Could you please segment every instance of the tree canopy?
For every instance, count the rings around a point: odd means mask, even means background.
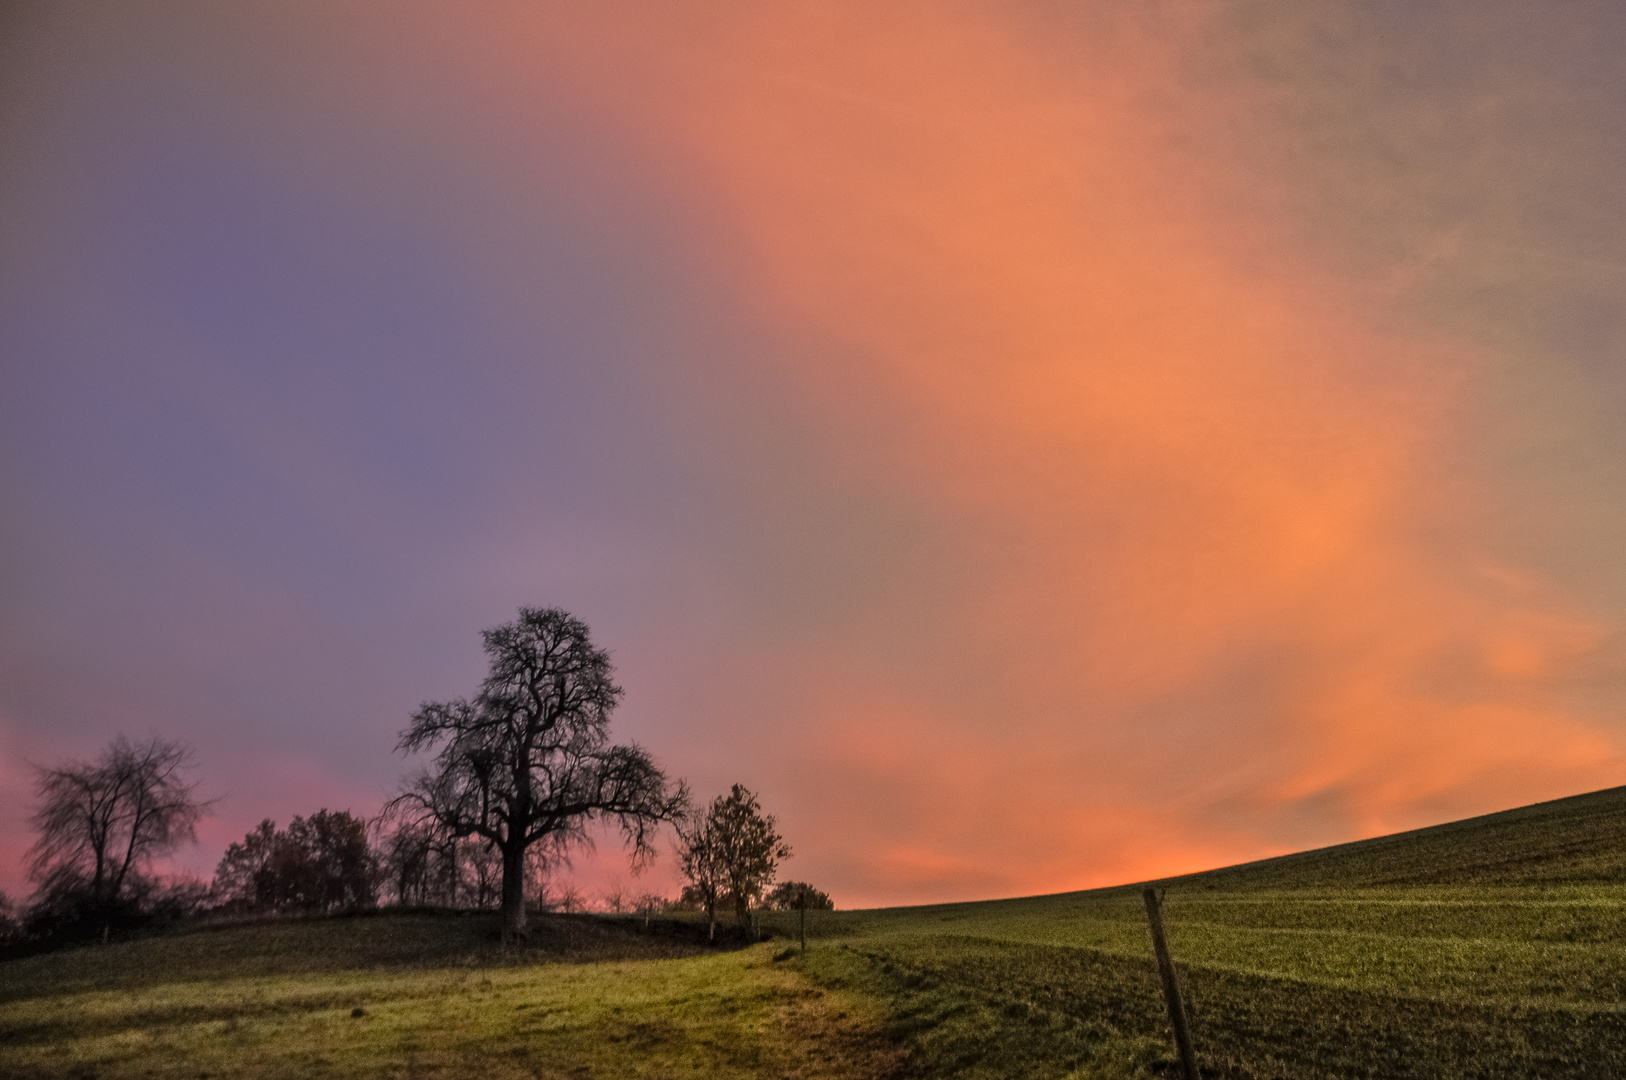
[[[824,892],[805,882],[788,881],[777,884],[767,896],[764,903],[771,909],[782,911],[805,910],[834,910],[834,904],[830,897]]]
[[[308,818],[295,817],[285,830],[277,830],[273,821],[266,819],[240,843],[230,845],[216,872],[216,890],[220,900],[259,910],[294,911],[330,911],[373,906],[376,900],[380,875],[378,863],[367,842],[366,823],[345,811],[331,812],[324,808]]]
[[[503,859],[502,911],[505,940],[524,931],[524,856],[531,845],[546,844],[560,851],[587,840],[588,824],[602,819],[618,824],[638,866],[652,857],[655,826],[678,818],[689,804],[685,786],[672,786],[647,752],[634,744],[613,745],[608,737],[609,718],[622,696],[607,653],[593,644],[586,624],[560,609],[521,608],[518,619],[482,633],[490,670],[474,698],[424,703],[399,741],[405,752],[435,751],[434,765],[413,779],[395,804],[433,820],[454,837],[481,836],[500,851]]]
[[[773,878],[780,860],[790,857],[791,849],[777,832],[775,817],[763,813],[756,796],[740,784],[734,784],[727,796],[718,796],[702,813],[692,816],[681,831],[683,871],[692,884],[694,894],[714,921],[718,900],[730,898],[742,926],[748,920],[750,903],[760,900]]]

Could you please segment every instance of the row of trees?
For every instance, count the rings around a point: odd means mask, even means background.
[[[53,864],[33,913],[36,927],[62,929],[64,921],[122,927],[151,914],[156,900],[175,916],[203,909],[244,913],[321,913],[371,907],[380,903],[482,909],[495,907],[500,896],[501,855],[477,839],[457,840],[431,825],[360,819],[347,812],[323,809],[279,829],[269,818],[225,851],[211,885],[166,886],[153,879],[140,858],[100,895],[94,889],[94,844],[76,868],[72,861]],[[705,873],[706,889],[690,884],[677,900],[615,884],[598,897],[585,897],[568,877],[557,875],[558,861],[534,846],[527,857],[525,891],[529,909],[650,914],[674,910],[705,911],[714,923],[718,909],[745,909],[747,904],[787,910],[830,906],[827,897],[803,883],[786,882],[764,893],[761,861],[747,850],[742,864],[731,869],[718,861]],[[26,919],[0,895],[0,941],[15,935]],[[722,835],[717,823],[698,816],[692,834],[709,839]],[[756,802],[748,790],[738,788],[717,806]]]
[[[472,698],[423,704],[399,739],[398,750],[433,753],[432,765],[412,776],[375,822],[324,809],[280,829],[269,819],[227,850],[210,891],[188,886],[189,901],[266,911],[326,911],[374,904],[382,892],[396,903],[501,908],[504,941],[524,933],[527,893],[540,901],[545,881],[600,822],[619,828],[637,872],[654,857],[656,831],[668,824],[677,830],[687,905],[706,912],[714,933],[718,910],[731,908],[743,923],[752,905],[829,907],[828,897],[803,883],[789,883],[770,893],[777,866],[791,851],[753,794],[740,785],[697,810],[684,783],[671,783],[644,749],[610,743],[608,721],[621,696],[606,652],[593,646],[586,625],[559,609],[521,609],[517,621],[483,632],[490,672]],[[134,744],[120,736],[100,759],[38,770],[37,842],[31,852],[30,874],[40,887],[34,908],[69,918],[98,918],[105,926],[164,892],[149,870],[157,857],[195,839],[195,825],[211,806],[187,775],[192,760],[185,749],[157,738]],[[635,903],[647,912],[656,899],[646,896]],[[570,907],[573,889],[557,897]],[[0,922],[10,916],[0,896]]]
[[[379,861],[368,843],[366,823],[344,811],[330,812],[324,808],[308,818],[295,817],[286,829],[278,830],[272,820],[265,820],[240,843],[231,844],[217,869],[214,890],[220,903],[252,910],[287,911],[329,911],[370,906],[376,902],[380,873]]]
[[[328,912],[374,906],[381,902],[412,906],[488,909],[499,903],[502,865],[501,852],[475,838],[458,839],[430,823],[392,821],[385,815],[369,823],[346,812],[322,810],[307,818],[295,817],[285,830],[267,820],[228,849],[217,870],[208,898],[214,907],[257,912]],[[831,906],[827,896],[804,883],[788,882],[766,890],[774,868],[737,835],[716,846],[734,851],[732,863],[715,852],[709,868],[695,871],[709,886],[703,891],[692,882],[676,900],[615,885],[591,900],[557,874],[562,858],[535,845],[527,854],[524,891],[529,910],[583,911],[595,906],[608,913],[703,910],[714,920],[718,909],[735,908],[743,921],[748,906],[788,910]],[[774,844],[771,817],[738,813],[741,804],[757,810],[755,796],[737,784],[731,796],[717,799],[710,814],[696,816],[694,826],[680,833],[680,855],[692,862],[691,837],[725,838],[729,827],[739,822],[754,836]],[[715,811],[722,806],[732,811],[720,829]]]

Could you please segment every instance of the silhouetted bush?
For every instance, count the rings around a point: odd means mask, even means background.
[[[332,812],[323,809],[307,818],[295,817],[284,831],[267,818],[241,842],[230,845],[217,870],[213,895],[223,906],[255,911],[300,912],[325,912],[374,906],[380,878],[379,861],[367,843],[365,822],[344,811]]]
[[[828,895],[807,883],[791,881],[778,884],[766,897],[766,906],[772,910],[788,911],[799,910],[834,910],[834,904]]]

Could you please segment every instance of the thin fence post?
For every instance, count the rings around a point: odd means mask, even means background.
[[[1160,902],[1155,889],[1147,886],[1143,892],[1159,974],[1169,1016],[1181,1062],[1185,1080],[1201,1080],[1186,1012],[1165,937]]]

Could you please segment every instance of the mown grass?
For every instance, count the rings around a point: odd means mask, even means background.
[[[806,954],[776,943],[711,954],[679,923],[647,933],[633,920],[549,919],[524,951],[499,950],[488,921],[413,914],[243,927],[0,963],[0,1073],[9,1076],[383,1076],[1088,1078],[1173,1076],[1174,1067],[1138,886],[969,904],[811,915]],[[1204,1074],[1232,1078],[1582,1078],[1626,1076],[1626,788],[1449,825],[1161,882],[1172,950],[1187,987]],[[794,935],[794,914],[767,920],[781,934]]]
[[[490,919],[385,916],[235,928],[36,957],[7,964],[0,994],[0,1075],[20,1077],[558,1077],[734,1078],[763,1076],[843,1077],[887,1074],[896,1051],[881,1035],[876,1006],[850,993],[819,987],[771,958],[771,945],[718,953],[628,926],[583,919],[546,921],[528,949],[507,952],[493,945]]]

